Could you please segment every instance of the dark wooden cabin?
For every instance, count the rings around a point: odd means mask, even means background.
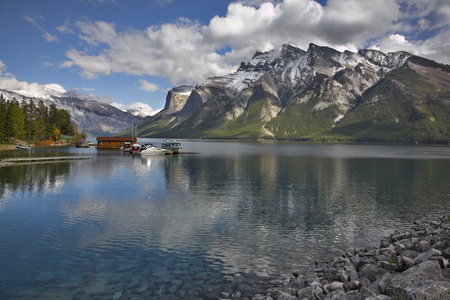
[[[97,137],[97,149],[119,149],[123,144],[125,142],[135,143],[137,140],[136,136],[132,138],[130,137]]]

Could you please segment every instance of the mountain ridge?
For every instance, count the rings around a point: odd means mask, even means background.
[[[109,136],[130,128],[135,124],[140,123],[145,120],[145,117],[141,117],[130,112],[125,112],[111,105],[92,100],[85,99],[81,99],[77,97],[63,96],[49,96],[44,98],[32,97],[16,92],[3,89],[0,89],[0,94],[3,94],[6,99],[11,100],[15,98],[20,103],[24,98],[27,102],[31,100],[37,104],[41,99],[48,108],[51,104],[55,104],[56,108],[67,110],[72,119],[78,126],[80,133],[83,129],[88,135],[95,136]]]
[[[334,49],[310,44],[307,52],[286,43],[281,49],[255,53],[251,60],[241,63],[236,72],[223,76],[211,77],[193,89],[182,107],[172,111],[164,110],[139,125],[140,135],[145,137],[228,138],[322,140],[401,142],[450,142],[449,131],[446,124],[449,114],[450,67],[401,51],[386,54],[377,50],[363,49],[355,53],[348,51],[340,52]],[[384,109],[381,127],[380,122],[369,122],[373,128],[364,135],[359,133],[357,124],[349,122],[359,114],[359,110],[368,105],[369,100]],[[398,124],[409,123],[401,130],[419,130],[418,134],[403,138]],[[402,110],[412,111],[423,117],[406,119]],[[390,103],[400,111],[392,112],[388,108]],[[385,138],[375,132],[379,130],[387,134]],[[434,112],[437,106],[444,114]],[[386,93],[385,88],[393,92],[392,96]],[[373,120],[373,116],[367,115],[364,117]],[[346,130],[338,129],[345,125]],[[430,124],[424,122],[428,117]]]

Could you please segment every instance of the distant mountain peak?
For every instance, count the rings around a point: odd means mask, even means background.
[[[41,99],[48,108],[52,103],[59,109],[63,109],[69,112],[72,119],[78,126],[79,131],[83,130],[90,135],[95,136],[109,136],[128,129],[134,124],[141,123],[145,118],[131,112],[125,112],[111,105],[91,100],[82,99],[75,97],[50,96],[37,98],[24,94],[18,92],[0,89],[0,93],[8,100],[12,100],[14,98],[20,102],[24,99],[27,101],[32,101],[37,104]],[[140,111],[137,108],[135,113]]]

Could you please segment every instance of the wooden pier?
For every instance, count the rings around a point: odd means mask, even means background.
[[[0,159],[0,163],[8,165],[9,164],[15,163],[34,162],[58,161],[75,160],[80,160],[89,159],[93,157],[94,156],[55,156],[53,157],[28,157],[10,158]]]

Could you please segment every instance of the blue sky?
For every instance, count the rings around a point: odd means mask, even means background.
[[[167,92],[173,87],[183,84],[199,84],[211,76],[232,73],[241,62],[251,59],[255,51],[265,51],[289,43],[306,51],[310,42],[340,50],[356,51],[362,48],[370,48],[388,52],[403,50],[450,65],[450,2],[446,0],[282,0],[267,1],[257,0],[231,1],[209,0],[43,0],[0,0],[0,88],[24,92],[34,96],[57,95],[73,95],[110,103],[122,109],[142,106],[157,110],[164,107]]]

